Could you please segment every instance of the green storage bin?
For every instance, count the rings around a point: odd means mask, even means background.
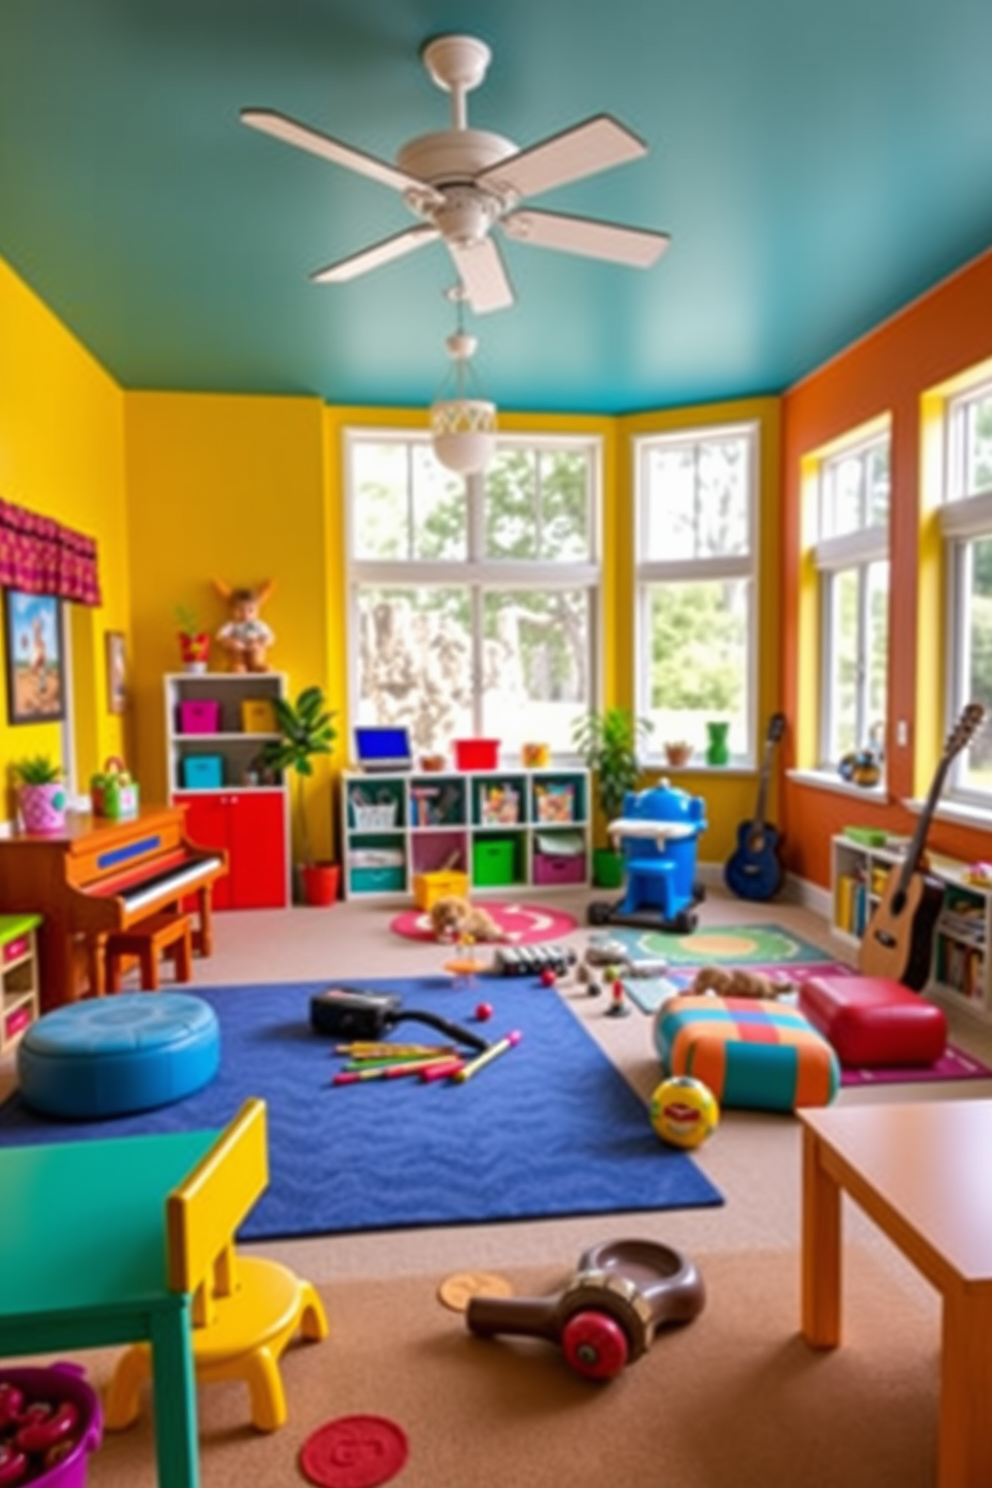
[[[350,875],[350,893],[371,893],[402,892],[406,889],[405,874],[403,867],[380,867],[354,868]]]
[[[472,855],[473,883],[478,886],[508,886],[518,881],[516,843],[512,838],[478,837],[473,842]]]

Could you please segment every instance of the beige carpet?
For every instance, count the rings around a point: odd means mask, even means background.
[[[479,1340],[469,1335],[462,1317],[439,1304],[434,1291],[442,1274],[322,1287],[332,1332],[326,1343],[296,1345],[283,1363],[291,1420],[280,1432],[264,1437],[247,1427],[247,1394],[236,1384],[200,1390],[203,1488],[301,1483],[296,1454],[309,1433],[330,1418],[357,1413],[388,1416],[404,1428],[410,1443],[409,1461],[395,1481],[405,1488],[599,1488],[609,1483],[672,1488],[928,1488],[935,1480],[938,1321],[935,1299],[912,1279],[890,1276],[857,1245],[846,1256],[845,1346],[835,1352],[813,1353],[798,1336],[798,1256],[790,1251],[694,1255],[707,1284],[707,1305],[695,1323],[664,1333],[646,1356],[607,1384],[592,1384],[574,1375],[554,1346],[530,1339]],[[154,1483],[153,1444],[146,1410],[138,1428],[109,1436],[90,1464],[90,1488],[143,1488]],[[521,1295],[555,1291],[567,1272],[547,1267],[506,1272]],[[112,1354],[101,1352],[88,1358],[91,1380],[104,1381]]]

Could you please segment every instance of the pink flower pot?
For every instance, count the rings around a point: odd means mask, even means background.
[[[66,822],[66,794],[64,785],[58,782],[43,784],[26,784],[19,787],[19,803],[25,831],[35,834],[56,833],[64,830]]]

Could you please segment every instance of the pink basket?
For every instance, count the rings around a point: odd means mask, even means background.
[[[74,1445],[65,1458],[44,1473],[25,1479],[25,1488],[86,1488],[88,1455],[99,1448],[102,1440],[103,1417],[100,1402],[94,1390],[85,1382],[83,1369],[73,1364],[61,1362],[46,1368],[22,1368],[0,1369],[0,1383],[7,1383],[23,1391],[27,1401],[47,1401],[57,1404],[71,1402],[79,1410],[79,1422],[74,1432]]]

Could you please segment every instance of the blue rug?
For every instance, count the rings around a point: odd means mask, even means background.
[[[137,1116],[87,1123],[64,1122],[35,1115],[14,1095],[0,1110],[0,1144],[16,1145],[224,1126],[249,1094],[268,1102],[271,1183],[241,1232],[245,1240],[360,1231],[642,1211],[721,1204],[723,1198],[688,1155],[661,1144],[649,1125],[645,1107],[559,997],[530,979],[487,980],[485,994],[495,1013],[486,1026],[471,1023],[480,989],[461,989],[446,978],[363,982],[370,989],[400,993],[405,1007],[431,1011],[484,1032],[491,1040],[520,1029],[521,1043],[463,1085],[403,1079],[334,1087],[328,1082],[341,1064],[332,1040],[315,1035],[309,1028],[309,996],[327,983],[192,989],[218,1012],[222,1043],[222,1069],[213,1084],[176,1104]],[[395,1040],[442,1041],[429,1027],[405,1021],[391,1035]]]

